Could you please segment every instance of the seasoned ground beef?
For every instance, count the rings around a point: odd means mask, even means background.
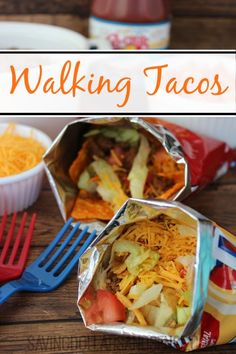
[[[111,271],[108,275],[108,277],[106,281],[107,287],[107,289],[113,292],[114,293],[118,292],[119,290],[119,285],[120,281],[117,276],[117,275],[112,272]]]

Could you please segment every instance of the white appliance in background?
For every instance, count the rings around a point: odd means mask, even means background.
[[[162,119],[164,119],[180,125],[184,126],[189,129],[199,133],[204,134],[223,141],[227,142],[231,147],[236,148],[236,114],[235,116],[221,117],[201,117],[203,116],[195,117],[166,117]]]

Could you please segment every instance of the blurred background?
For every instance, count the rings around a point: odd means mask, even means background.
[[[173,17],[171,41],[171,48],[176,49],[232,49],[236,47],[236,0],[172,0],[172,11]],[[88,17],[90,13],[90,0],[0,0],[0,21],[9,21],[7,20],[37,22],[56,25],[68,28],[86,35],[88,34]]]

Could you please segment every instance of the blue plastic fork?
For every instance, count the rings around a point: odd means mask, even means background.
[[[27,267],[20,278],[9,282],[1,287],[0,288],[0,304],[2,304],[11,296],[15,293],[20,291],[43,292],[48,292],[53,290],[59,286],[69,275],[81,256],[93,241],[96,235],[96,230],[93,230],[86,239],[83,244],[73,257],[72,259],[68,261],[88,231],[88,227],[85,227],[83,230],[79,230],[80,225],[79,221],[71,231],[59,247],[57,247],[60,241],[71,226],[74,219],[70,218],[51,243],[31,265]],[[66,252],[65,251],[72,238],[77,234],[78,230],[80,232]],[[54,250],[56,252],[51,255]]]

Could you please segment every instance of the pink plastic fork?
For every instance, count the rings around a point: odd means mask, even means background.
[[[27,213],[25,212],[22,217],[20,225],[14,241],[14,244],[12,250],[10,248],[15,230],[15,226],[17,215],[15,212],[12,217],[10,227],[3,245],[3,235],[6,228],[7,219],[7,215],[5,212],[2,218],[0,229],[0,245],[1,249],[0,254],[0,282],[4,282],[10,280],[20,277],[23,271],[26,262],[31,241],[35,223],[36,219],[36,213],[32,216],[28,230],[26,234],[22,245],[21,245],[25,227],[27,217]],[[18,258],[17,262],[14,261]]]

